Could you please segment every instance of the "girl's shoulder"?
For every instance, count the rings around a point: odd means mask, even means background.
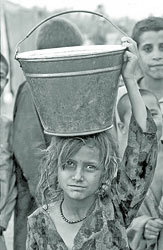
[[[28,220],[31,220],[33,218],[38,218],[36,217],[40,216],[44,214],[44,210],[45,212],[46,210],[45,206],[43,206],[38,208],[32,213],[32,214],[28,216]]]
[[[44,219],[49,216],[49,211],[52,206],[54,208],[57,204],[57,202],[54,203],[46,205],[44,205],[38,208],[29,216],[28,215],[28,220],[29,222],[36,221],[38,222],[44,220],[42,219],[46,220]]]
[[[32,214],[28,216],[28,220],[29,224],[37,223],[38,225],[39,221],[41,224],[42,220],[45,220],[47,211],[47,206],[45,205],[43,206],[42,206],[36,209]]]

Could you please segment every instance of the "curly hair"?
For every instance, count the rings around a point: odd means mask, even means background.
[[[86,136],[76,137],[59,137],[53,136],[50,144],[48,148],[44,151],[44,155],[40,166],[41,172],[40,180],[38,184],[37,191],[37,198],[39,205],[47,205],[51,202],[55,201],[61,198],[63,194],[61,190],[58,185],[58,166],[64,168],[65,163],[68,161],[71,156],[78,152],[83,145],[87,145],[89,147],[98,147],[100,154],[100,166],[104,166],[104,171],[101,178],[101,185],[106,186],[102,189],[107,193],[107,187],[112,180],[115,176],[117,172],[117,160],[119,159],[115,143],[111,134],[108,130],[100,133]],[[101,189],[101,187],[98,188]]]

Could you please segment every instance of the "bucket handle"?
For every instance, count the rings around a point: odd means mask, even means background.
[[[22,40],[17,43],[16,48],[15,57],[15,59],[19,51],[19,45],[29,37],[36,29],[44,23],[48,21],[53,18],[63,15],[71,13],[81,13],[81,12],[83,13],[92,14],[100,17],[104,19],[108,22],[122,34],[125,36],[129,36],[127,34],[111,21],[103,15],[97,12],[90,11],[84,10],[71,10],[67,11],[61,12],[60,13],[53,15],[45,19],[38,24],[30,31],[29,32]]]

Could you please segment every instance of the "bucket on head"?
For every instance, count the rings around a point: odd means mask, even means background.
[[[118,87],[118,83],[122,65],[123,55],[125,48],[120,45],[92,45],[88,46],[84,46],[68,47],[30,51],[22,53],[16,53],[16,58],[20,64],[30,87],[34,102],[44,129],[45,133],[61,136],[72,136],[92,134],[106,130],[112,126],[113,120],[113,115],[116,99]],[[70,13],[76,11],[71,11],[63,13]]]

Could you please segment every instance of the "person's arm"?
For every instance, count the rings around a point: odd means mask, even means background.
[[[127,147],[124,154],[123,160],[119,166],[117,176],[113,181],[113,200],[119,217],[124,225],[128,227],[132,220],[136,215],[139,208],[145,197],[147,191],[151,183],[154,173],[156,165],[157,159],[157,144],[156,127],[152,117],[148,111],[147,122],[147,131],[144,133],[135,120],[134,116],[132,116],[129,128],[128,143]]]
[[[10,171],[9,169],[10,165],[10,155],[8,152],[4,147],[4,145],[0,145],[0,234],[2,234],[2,231],[6,229],[8,222],[5,217],[4,214],[5,209],[8,195],[9,189]]]
[[[8,180],[9,184],[8,194],[7,197],[5,205],[3,209],[1,210],[0,215],[0,225],[2,225],[2,227],[6,229],[12,214],[13,213],[16,202],[17,193],[16,180],[15,173],[13,165],[13,161],[11,167],[10,171],[11,173]]]
[[[127,233],[129,245],[132,250],[138,250],[142,249],[145,250],[150,249],[157,246],[158,237],[161,230],[162,222],[160,225],[160,219],[151,217],[146,215],[142,215],[135,218],[134,218],[131,224],[127,229]],[[150,229],[149,231],[148,229],[149,227]]]
[[[5,118],[2,119],[2,116],[0,119],[1,126],[1,130],[3,130],[0,136],[1,145],[0,146],[0,226],[1,230],[5,230],[6,229],[15,205],[17,192],[15,184],[15,177],[14,168],[13,164],[11,147],[10,142],[10,135],[12,126],[10,121]]]
[[[136,42],[131,39],[132,38],[130,38],[126,37],[122,38],[122,44],[128,48],[125,52],[124,57],[124,61],[122,69],[122,74],[125,85],[126,86],[130,101],[132,109],[132,112],[138,124],[145,133],[146,129],[146,125],[147,113],[145,105],[140,93],[139,90],[137,82],[135,78],[135,72],[138,61],[138,54]]]
[[[162,162],[162,149],[160,146],[159,155],[159,156],[157,160],[157,167],[156,167],[153,180],[142,204],[138,211],[137,216],[132,222],[127,231],[129,242],[131,249],[140,249],[135,247],[138,243],[138,246],[144,241],[148,247],[147,248],[148,249],[150,243],[151,245],[157,241],[160,234],[161,230],[163,230],[163,220],[160,220],[159,215],[159,209],[158,209],[162,194],[162,189],[163,185],[162,180],[163,173],[162,168],[163,167]],[[146,218],[146,221],[144,221],[144,218]],[[147,249],[143,247],[142,247],[142,249]],[[140,227],[141,224],[141,229]]]
[[[146,215],[143,215],[133,219],[132,223],[130,225],[127,229],[126,231],[127,231],[128,242],[131,250],[141,250],[139,249],[147,250],[147,243],[145,238],[144,237],[144,229],[146,224],[151,217],[150,217]]]
[[[13,149],[16,160],[22,170],[23,174],[26,179],[32,196],[35,197],[36,188],[39,178],[39,167],[42,155],[41,149],[46,149],[46,144],[42,126],[39,119],[32,97],[28,84],[29,83],[24,83],[19,89],[16,100],[14,114],[14,119],[13,126],[14,124],[13,133]]]
[[[129,127],[128,143],[122,162],[119,166],[117,177],[113,181],[113,191],[112,189],[113,203],[114,203],[117,215],[123,224],[128,227],[132,220],[135,216],[145,196],[149,186],[151,183],[156,165],[158,149],[156,131],[157,129],[155,124],[150,113],[146,108],[139,93],[138,88],[134,80],[134,68],[136,64],[137,59],[134,52],[135,44],[131,42],[129,37],[129,51],[126,52],[125,56],[127,57],[122,71],[124,80],[128,91],[131,102],[133,114],[132,115]]]
[[[146,247],[142,248],[143,249],[149,249],[149,246],[155,244],[157,241],[160,232],[163,226],[163,221],[160,220],[159,217],[158,209],[159,203],[156,198],[155,194],[150,186],[144,200],[143,201],[140,207],[136,216],[128,228],[127,231],[128,238],[131,249],[141,249],[140,247],[136,247],[136,246],[140,246],[144,241]]]

